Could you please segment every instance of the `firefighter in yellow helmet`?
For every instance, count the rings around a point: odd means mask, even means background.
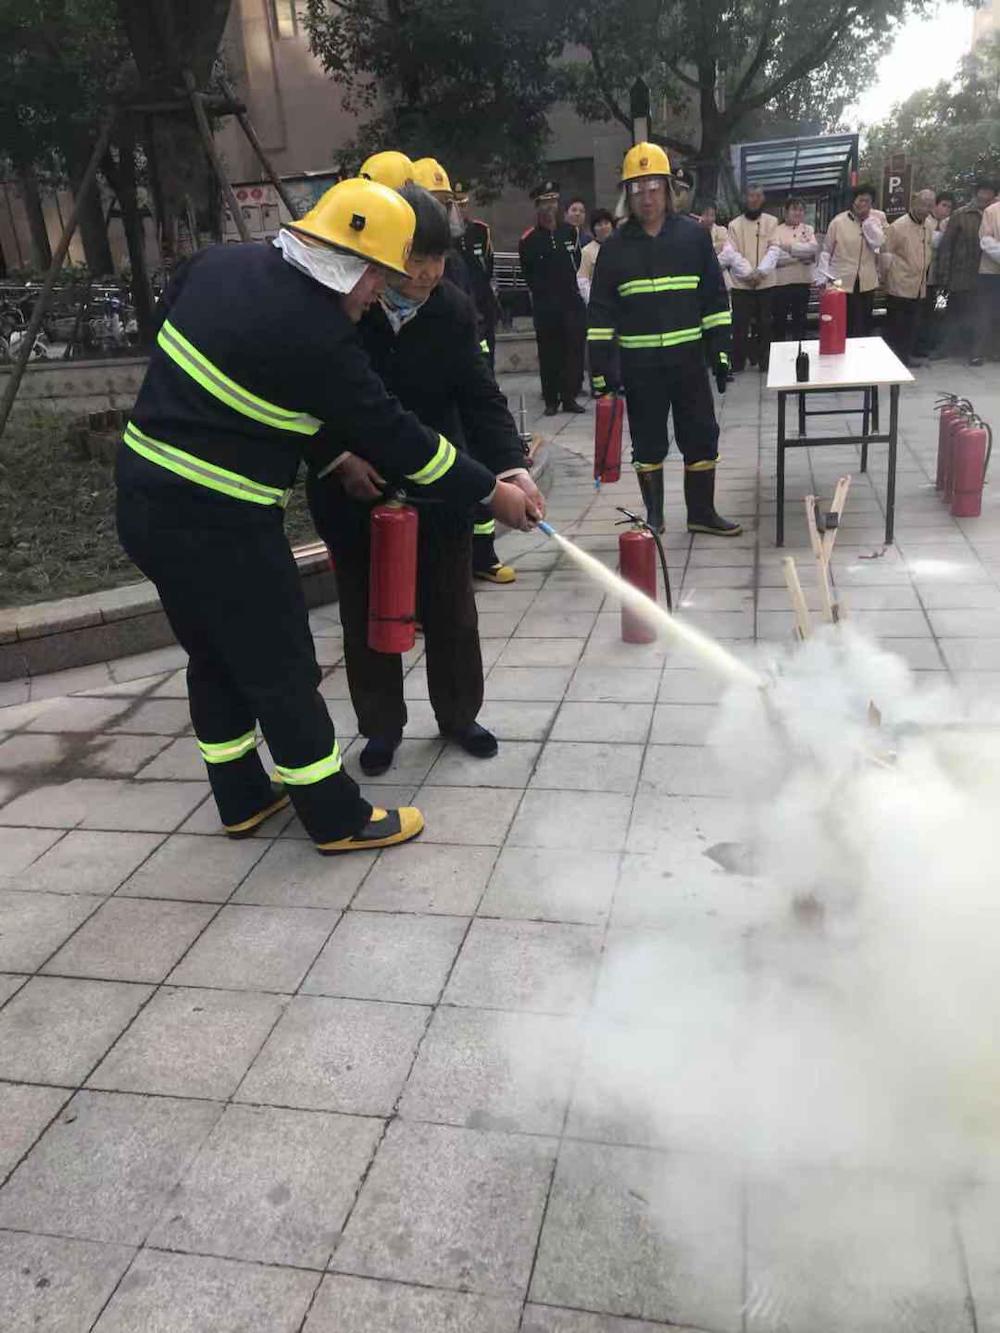
[[[599,394],[625,389],[634,463],[650,526],[663,532],[663,464],[668,448],[668,419],[672,414],[674,434],[685,465],[684,480],[688,531],[734,537],[741,526],[719,516],[713,505],[719,433],[706,363],[710,365],[720,393],[724,393],[728,374],[731,318],[721,272],[709,233],[673,207],[669,157],[659,145],[641,142],[628,151],[623,163],[622,182],[630,217],[600,249],[592,283],[587,334],[593,390]],[[620,373],[614,369],[614,344],[620,351]]]
[[[224,827],[231,836],[246,836],[291,800],[308,834],[323,854],[370,849],[406,841],[424,826],[420,811],[372,809],[345,770],[324,699],[298,572],[283,530],[283,512],[303,459],[322,469],[340,447],[333,442],[347,430],[370,461],[403,474],[428,495],[461,507],[483,500],[515,528],[527,525],[526,497],[404,411],[372,371],[353,327],[384,288],[387,273],[404,275],[415,226],[414,209],[393,190],[356,178],[333,186],[306,216],[282,229],[274,244],[216,246],[200,251],[175,276],[163,298],[158,339],[117,462],[119,536],[128,554],[157,587],[168,619],[189,656],[188,685],[193,728]],[[258,724],[271,753],[277,781],[272,783],[258,755]]]
[[[370,156],[361,166],[359,176],[398,191],[406,184],[416,179],[414,165],[407,155],[395,150],[385,150]]]

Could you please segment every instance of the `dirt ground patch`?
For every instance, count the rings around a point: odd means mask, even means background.
[[[137,581],[142,576],[119,546],[115,528],[113,464],[92,458],[68,440],[69,420],[52,413],[22,413],[11,422],[0,444],[0,606],[12,606],[97,591]],[[297,490],[285,518],[291,544],[316,539],[301,488]]]

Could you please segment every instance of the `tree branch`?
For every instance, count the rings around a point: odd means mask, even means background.
[[[778,7],[778,0],[769,0],[763,17],[760,38],[754,55],[746,69],[740,78],[733,95],[733,100],[738,103],[748,94],[755,78],[763,64],[770,45],[770,28]]]
[[[853,0],[842,0],[832,21],[818,41],[789,66],[785,72],[768,83],[754,95],[745,97],[740,107],[734,97],[732,105],[736,112],[729,120],[735,120],[747,111],[761,107],[786,88],[815,69],[824,64],[843,32],[845,26],[854,9]]]
[[[668,70],[682,83],[695,90],[699,90],[701,86],[699,81],[683,72],[676,64],[669,62],[665,62]]]
[[[633,128],[631,118],[625,114],[611,90],[608,77],[596,49],[596,43],[590,46],[590,34],[588,34],[588,48],[594,73],[601,95],[613,117],[631,132]]]

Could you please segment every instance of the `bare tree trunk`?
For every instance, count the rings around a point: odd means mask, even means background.
[[[141,345],[150,346],[154,337],[154,303],[145,252],[145,235],[138,203],[135,170],[135,129],[126,117],[122,117],[118,137],[119,158],[116,163],[108,152],[105,156],[103,170],[118,198],[130,261],[132,294]]]
[[[31,258],[32,267],[40,271],[45,271],[50,266],[52,258],[51,246],[43,210],[40,190],[34,168],[31,163],[17,166],[16,175],[21,191],[30,232]]]
[[[107,222],[99,190],[96,183],[79,202],[79,230],[87,265],[93,277],[114,274],[114,265],[107,233]],[[81,143],[74,142],[66,147],[66,156],[70,174],[71,186],[75,195],[87,167],[90,149]]]

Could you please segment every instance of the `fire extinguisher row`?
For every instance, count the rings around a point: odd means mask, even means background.
[[[941,394],[934,407],[939,413],[938,451],[935,486],[955,517],[975,517],[981,514],[983,487],[985,483],[992,449],[992,429],[975,411],[971,402],[953,394]]]

